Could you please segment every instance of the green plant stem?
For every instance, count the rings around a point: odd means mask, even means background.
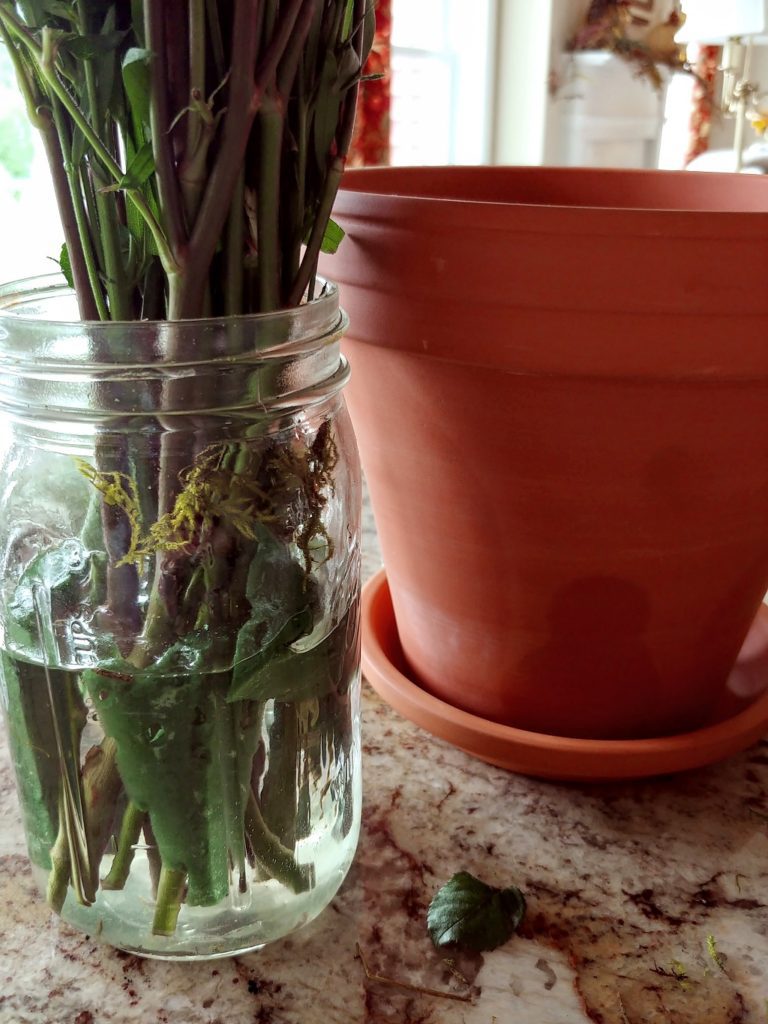
[[[104,544],[108,555],[107,574],[107,605],[111,619],[111,628],[122,647],[128,644],[141,628],[141,616],[139,605],[140,584],[137,567],[133,565],[120,563],[129,550],[132,528],[128,517],[123,509],[106,501],[101,502],[101,518]],[[96,438],[95,451],[97,467],[100,472],[130,474],[130,466],[124,437],[118,441],[100,434]]]
[[[273,834],[264,820],[253,792],[250,791],[246,807],[245,822],[246,834],[255,858],[270,875],[297,894],[310,889],[312,876],[311,867],[297,864],[292,852],[281,843],[278,837]]]
[[[152,930],[153,935],[170,936],[174,934],[183,898],[186,881],[186,874],[184,870],[170,868],[163,866],[160,874]]]
[[[314,2],[304,3],[300,10],[278,66],[276,79],[278,92],[284,99],[288,97],[292,89],[305,43],[313,22],[317,8]]]
[[[226,688],[221,692],[212,691],[215,719],[215,747],[219,752],[217,759],[220,776],[218,788],[223,804],[219,811],[224,823],[227,847],[232,864],[239,877],[245,877],[244,788],[240,783],[240,767],[241,741],[238,725],[239,706],[227,702]]]
[[[138,841],[147,815],[130,800],[123,816],[115,855],[109,873],[102,881],[102,888],[106,890],[121,890],[125,886],[135,854],[135,845]]]
[[[124,263],[120,241],[119,226],[115,205],[102,190],[104,183],[96,177],[95,168],[90,168],[95,180],[95,200],[103,249],[105,285],[109,301],[109,319],[114,320],[133,320],[133,308],[127,284],[127,275]]]
[[[201,203],[207,175],[208,153],[216,131],[216,121],[207,111],[191,109],[187,116],[190,122],[195,122],[198,130],[190,138],[190,144],[193,148],[188,147],[182,164],[179,170],[179,182],[182,194],[184,209],[188,222],[194,222]],[[197,103],[204,107],[202,100],[196,99]]]
[[[143,632],[127,659],[140,670],[145,668],[153,662],[173,639],[173,625],[166,604],[161,595],[164,571],[162,564],[163,554],[157,554],[157,566],[148,602]]]
[[[287,280],[293,283],[299,271],[306,213],[307,164],[309,142],[308,121],[308,102],[304,95],[304,69],[301,65],[298,70],[299,90],[299,98],[297,104],[296,144],[297,152],[297,176],[294,211],[295,232],[289,253],[284,254]]]
[[[218,0],[205,0],[206,13],[209,36],[217,80],[222,80],[226,72],[226,63],[218,9]]]
[[[83,195],[88,223],[94,227],[92,238],[94,256],[97,268],[104,265],[104,256],[100,232],[98,228],[99,222],[93,185],[88,167],[83,160],[80,166],[79,174],[81,195]],[[101,282],[99,283],[102,305],[104,300]]]
[[[290,39],[294,24],[303,5],[314,7],[316,0],[286,0],[272,38],[257,69],[255,79],[253,73],[259,38],[259,5],[257,0],[236,0],[232,33],[233,45],[227,114],[224,119],[221,143],[207,183],[190,241],[190,258],[184,283],[171,318],[194,316],[203,292],[203,286],[229,211],[246,149],[251,126],[260,107],[266,86],[273,79],[279,62]]]
[[[238,315],[243,313],[245,236],[244,184],[244,173],[241,169],[235,188],[227,225],[226,244],[225,307],[226,316]]]
[[[122,786],[116,763],[117,744],[110,737],[106,737],[100,747],[92,748],[82,769],[83,791],[83,805],[89,856],[89,874],[93,894],[98,880],[98,865],[108,840],[117,802]],[[51,852],[52,868],[48,879],[47,900],[52,908],[59,914],[65,900],[72,870],[69,848],[64,821],[60,821],[59,834]]]
[[[270,732],[269,759],[263,780],[259,801],[260,811],[271,832],[289,849],[294,850],[296,839],[297,800],[297,774],[301,759],[299,750],[298,705],[293,702],[275,702]]]
[[[299,272],[289,294],[289,305],[298,305],[315,273],[325,231],[346,165],[346,160],[352,139],[359,83],[359,78],[345,94],[336,144],[337,148],[336,155],[330,160],[323,191]],[[366,0],[354,0],[354,22],[357,34],[356,50],[361,69],[363,61],[364,27]]]
[[[206,96],[206,43],[205,0],[189,0],[188,22],[189,44],[189,70],[190,98],[198,95],[202,100]],[[189,113],[187,119],[187,134],[185,156],[195,151],[199,138],[201,127],[200,122]]]
[[[41,132],[59,210],[81,317],[85,320],[100,320],[100,311],[91,288],[90,278],[79,235],[77,219],[64,166],[64,158],[51,114],[48,127]]]
[[[50,852],[51,868],[48,880],[46,895],[47,902],[56,914],[60,913],[66,898],[72,871],[72,852],[70,846],[68,828],[66,822],[66,816],[65,799],[62,793],[59,803],[59,829],[56,840]],[[79,897],[84,902],[91,903],[90,899]]]
[[[294,306],[300,304],[311,280],[315,274],[325,232],[332,211],[339,185],[342,179],[345,168],[346,158],[340,156],[333,159],[326,177],[324,189],[298,273],[289,294],[289,305]]]
[[[109,318],[113,320],[131,320],[133,312],[127,287],[119,235],[119,226],[113,201],[97,187],[95,197],[99,231],[101,237],[105,285],[109,301]],[[92,59],[85,59],[83,63],[86,89],[93,124],[105,131],[109,120],[100,107]],[[79,7],[79,30],[84,35],[88,34],[89,28],[85,10]],[[96,180],[96,186],[103,186],[108,182]],[[59,108],[62,102],[54,98],[54,102]],[[57,120],[64,123],[59,112]]]
[[[231,66],[229,85],[228,109],[224,117],[221,143],[202,198],[190,239],[189,258],[184,281],[168,315],[173,320],[196,315],[208,272],[231,202],[247,144],[248,136],[257,109],[253,105],[253,68],[256,59],[259,31],[259,0],[234,0]]]
[[[284,119],[283,106],[279,97],[268,90],[264,97],[258,119],[259,140],[259,177],[257,191],[257,207],[260,310],[264,313],[279,308],[281,302],[280,275],[281,262],[279,228],[280,177]]]
[[[167,43],[163,7],[166,0],[144,0],[145,32],[147,47],[152,53],[150,64],[151,85],[150,90],[150,121],[152,142],[161,211],[161,220],[165,224],[176,264],[181,266],[187,238],[178,180],[176,176],[170,131],[171,113],[168,108],[167,67]]]
[[[77,228],[78,236],[90,288],[90,293],[93,299],[97,318],[103,321],[109,319],[109,312],[105,302],[99,273],[98,258],[93,246],[87,212],[85,208],[79,173],[71,160],[71,142],[67,137],[67,129],[61,114],[60,106],[54,98],[53,105],[53,116],[61,146],[65,172],[68,180],[71,200]],[[72,272],[76,290],[79,296],[80,287]],[[71,260],[69,244],[67,250]]]
[[[145,841],[147,845],[146,853],[148,864],[153,897],[156,901],[162,869],[162,862],[157,845],[157,841],[148,814],[145,818],[143,830]]]

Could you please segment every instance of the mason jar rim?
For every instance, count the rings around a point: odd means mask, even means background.
[[[14,312],[10,304],[14,298],[27,299],[39,294],[42,300],[55,294],[75,298],[74,289],[61,280],[61,275],[53,273],[27,277],[0,283],[0,325],[7,319],[14,323],[23,321],[33,323],[45,322],[58,325],[72,325],[77,324],[91,328],[108,328],[139,323],[149,326],[173,323],[185,325],[227,323],[234,321],[265,321],[279,318],[288,312],[308,306],[324,305],[335,306],[338,301],[338,285],[318,275],[317,281],[321,288],[319,294],[309,303],[267,312],[240,314],[210,317],[197,317],[173,321],[165,319],[105,320],[78,318],[63,318],[21,314]]]
[[[337,287],[320,280],[321,296],[299,306],[269,313],[175,321],[84,321],[76,319],[74,293],[53,275],[0,287],[0,410],[17,417],[107,424],[120,417],[195,416],[212,414],[265,415],[325,401],[343,387],[350,373],[340,349],[340,339],[347,326],[347,315],[339,308]]]
[[[339,307],[339,290],[336,284],[318,276],[318,295],[309,302],[275,311],[176,320],[90,320],[77,317],[75,292],[56,274],[46,274],[0,284],[0,360],[17,366],[54,367],[66,372],[68,366],[82,371],[91,367],[103,370],[109,365],[127,370],[148,365],[168,365],[190,366],[215,360],[284,358],[338,339],[346,327],[347,317]],[[150,357],[133,353],[126,359],[117,358],[110,351],[108,358],[94,360],[90,351],[67,345],[68,341],[105,342],[128,331],[137,333],[143,329],[149,337],[161,339],[171,334],[194,341],[195,352],[188,357],[183,353],[167,352],[164,345],[157,346]],[[256,334],[282,323],[288,326],[281,339],[232,355],[220,350],[215,342],[222,332],[251,328]],[[58,308],[66,301],[72,302],[76,315],[50,315],[45,308],[46,303]],[[44,339],[40,345],[32,344],[46,326],[58,345]],[[210,339],[210,348],[203,340]]]

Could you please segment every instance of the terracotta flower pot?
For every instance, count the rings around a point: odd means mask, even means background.
[[[575,737],[656,737],[696,728],[710,719],[768,585],[768,266],[768,183],[760,178],[676,173],[517,168],[390,168],[350,173],[334,212],[349,237],[324,269],[339,282],[352,325],[345,347],[353,369],[349,401],[368,479],[402,648],[413,675],[431,694],[476,715],[525,729]]]

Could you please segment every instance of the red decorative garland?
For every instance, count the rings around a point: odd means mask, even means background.
[[[719,46],[701,45],[695,65],[695,70],[697,77],[693,95],[693,108],[691,116],[689,143],[685,159],[686,165],[709,148],[709,136],[711,127],[713,107],[713,90],[720,60],[721,50]]]
[[[388,164],[390,156],[390,79],[391,57],[390,51],[391,31],[391,0],[378,0],[376,8],[376,32],[372,48],[364,70],[364,75],[382,75],[378,79],[361,83],[354,138],[348,159],[348,166],[367,166]]]

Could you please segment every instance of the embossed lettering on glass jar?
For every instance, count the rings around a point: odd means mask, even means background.
[[[296,929],[319,913],[337,891],[353,858],[360,822],[359,673],[360,477],[356,447],[341,393],[349,371],[338,347],[345,320],[332,285],[314,302],[280,313],[207,321],[111,323],[77,323],[71,294],[48,278],[0,288],[1,508],[0,687],[34,873],[52,907],[70,924],[106,942],[144,955],[174,958],[214,958],[255,948]]]

